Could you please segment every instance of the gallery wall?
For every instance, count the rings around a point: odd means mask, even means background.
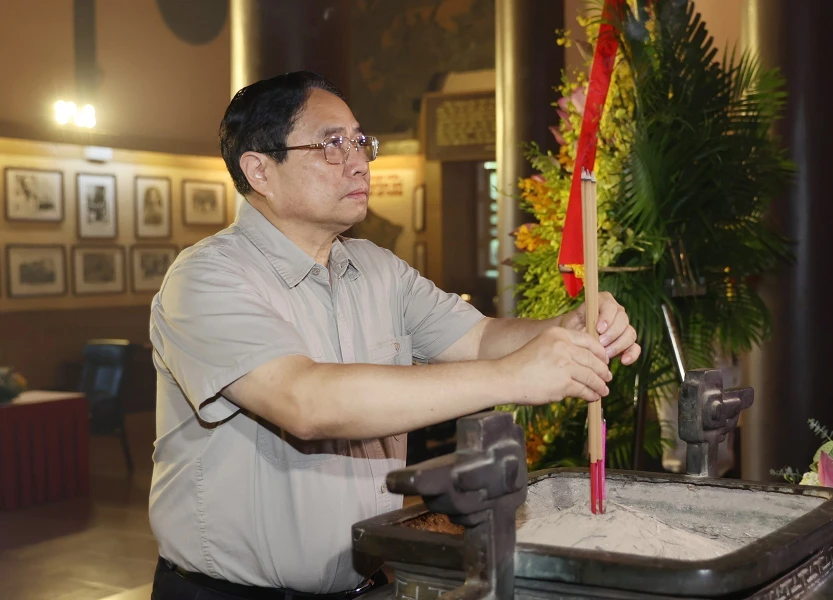
[[[85,148],[78,146],[0,139],[0,171],[3,175],[0,226],[0,270],[3,280],[0,311],[62,310],[86,307],[123,306],[147,304],[161,281],[161,275],[179,251],[230,224],[234,214],[234,190],[221,159],[114,150],[107,162],[92,162],[84,157]]]

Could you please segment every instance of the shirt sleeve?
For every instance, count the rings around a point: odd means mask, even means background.
[[[405,327],[412,336],[413,354],[416,359],[422,361],[430,361],[449,347],[464,335],[485,316],[469,303],[461,299],[459,295],[443,291],[404,261],[394,256],[399,280],[405,314]]]
[[[281,317],[245,273],[244,269],[214,250],[207,249],[174,268],[167,277],[151,308],[151,340],[162,361],[201,419],[210,423],[221,421],[233,415],[239,408],[220,394],[222,389],[262,364],[281,356],[297,354],[309,355],[308,349],[295,328]]]

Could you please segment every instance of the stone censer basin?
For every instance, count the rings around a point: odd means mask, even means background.
[[[737,422],[741,409],[751,405],[751,390],[723,390],[719,370],[689,371],[680,394],[680,434],[688,443],[687,476],[613,471],[607,477],[606,514],[593,516],[589,509],[588,469],[557,469],[526,474],[523,435],[507,413],[487,413],[458,420],[458,448],[456,453],[391,473],[387,481],[390,490],[422,496],[424,502],[353,525],[354,553],[385,562],[396,571],[395,582],[366,596],[406,600],[504,598],[833,598],[833,488],[761,484],[708,477],[716,466],[716,445]]]

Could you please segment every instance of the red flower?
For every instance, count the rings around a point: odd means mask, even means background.
[[[833,459],[830,455],[823,451],[821,451],[818,467],[819,481],[821,486],[826,487],[833,487]]]

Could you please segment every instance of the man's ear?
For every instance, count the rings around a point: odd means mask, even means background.
[[[268,189],[267,182],[267,161],[269,160],[264,154],[256,152],[250,151],[245,153],[241,156],[239,164],[252,189],[261,195],[265,196]]]

